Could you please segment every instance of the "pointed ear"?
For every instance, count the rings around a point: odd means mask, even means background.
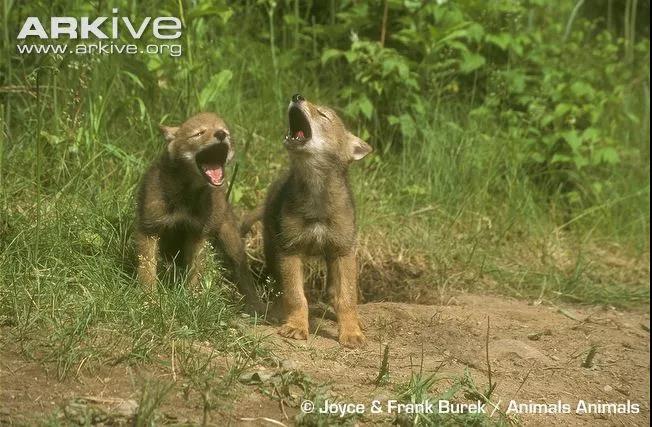
[[[159,125],[159,128],[166,142],[169,142],[173,140],[179,128],[180,127],[172,127],[161,125]]]
[[[355,161],[360,160],[373,151],[372,147],[364,141],[358,137],[354,135],[350,134],[350,140],[349,138],[351,150],[350,152],[351,154],[351,160]]]

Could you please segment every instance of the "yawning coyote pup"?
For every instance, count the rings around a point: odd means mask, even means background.
[[[214,113],[201,113],[190,118],[178,127],[160,126],[168,147],[158,160],[147,171],[141,182],[137,199],[136,241],[138,260],[137,276],[142,286],[148,290],[156,286],[157,270],[157,260],[160,254],[169,259],[176,259],[189,269],[189,283],[194,286],[200,277],[202,264],[202,250],[207,241],[222,249],[233,270],[233,278],[248,305],[256,311],[262,312],[262,304],[256,293],[252,276],[248,266],[243,243],[240,237],[236,219],[227,201],[224,187],[225,165],[233,158],[234,151],[229,130],[223,120]]]
[[[308,306],[303,287],[303,258],[309,256],[323,257],[327,265],[327,280],[339,326],[339,342],[345,347],[356,347],[365,343],[357,315],[357,269],[355,253],[356,233],[354,203],[347,176],[348,164],[365,156],[373,150],[369,145],[349,132],[332,109],[312,104],[296,93],[292,98],[288,111],[289,132],[284,141],[290,160],[289,172],[270,187],[263,210],[264,248],[267,266],[282,288],[282,303],[285,320],[278,333],[283,336],[298,339],[308,339]]]

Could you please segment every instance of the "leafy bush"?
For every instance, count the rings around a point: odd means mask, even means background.
[[[416,144],[425,136],[418,129],[428,129],[441,103],[470,105],[468,112],[471,119],[487,123],[487,137],[496,137],[495,129],[499,128],[498,136],[508,144],[514,144],[524,174],[549,194],[564,193],[572,203],[591,196],[602,191],[606,183],[601,170],[629,155],[627,145],[618,142],[626,129],[641,125],[640,114],[625,102],[628,95],[640,91],[641,82],[649,82],[649,37],[633,45],[631,40],[615,36],[598,21],[579,20],[562,24],[556,15],[550,15],[550,3],[541,1],[484,3],[468,2],[407,2],[390,2],[390,13],[398,17],[390,26],[387,44],[364,38],[352,31],[348,49],[326,48],[321,55],[322,63],[337,68],[341,82],[338,94],[346,106],[345,112],[357,123],[363,123],[363,136],[373,135],[385,148]],[[341,13],[343,20],[356,23],[363,31],[374,18],[366,2]],[[629,49],[633,49],[635,57],[625,60]]]
[[[617,163],[628,154],[626,144],[618,144],[619,131],[640,124],[640,120],[625,104],[626,94],[636,92],[635,82],[645,76],[646,52],[649,52],[649,41],[640,42],[636,48],[644,60],[636,64],[617,60],[624,52],[623,41],[615,39],[608,31],[597,32],[593,25],[586,23],[573,33],[571,39],[564,43],[546,43],[547,34],[524,32],[517,41],[508,36],[501,37],[500,48],[512,56],[511,65],[503,68],[493,66],[487,77],[489,90],[480,107],[472,111],[472,117],[498,120],[505,125],[501,134],[505,139],[519,145],[519,155],[530,177],[547,187],[549,191],[566,193],[572,201],[602,191],[604,182],[599,168]],[[551,33],[560,33],[563,28],[559,24],[550,26]],[[590,43],[592,50],[585,49]]]

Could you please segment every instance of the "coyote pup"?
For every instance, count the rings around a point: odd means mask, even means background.
[[[229,129],[220,117],[212,113],[201,113],[190,118],[178,127],[159,126],[168,145],[167,149],[145,174],[140,185],[137,200],[136,240],[138,260],[137,277],[144,289],[151,290],[156,284],[158,255],[173,260],[178,257],[180,263],[189,269],[189,284],[195,286],[201,274],[202,264],[202,250],[208,240],[216,247],[221,247],[233,271],[234,280],[250,307],[261,312],[262,304],[257,295],[234,214],[227,201],[224,187],[225,165],[233,158],[234,151]]]
[[[289,131],[284,141],[290,160],[289,172],[270,187],[263,210],[264,248],[267,266],[282,288],[282,303],[285,320],[278,332],[283,336],[296,339],[308,339],[308,306],[303,287],[303,258],[307,256],[319,256],[325,259],[327,266],[327,280],[339,326],[339,342],[345,347],[356,347],[365,343],[357,315],[357,270],[355,252],[356,237],[354,203],[347,175],[349,164],[366,156],[372,149],[369,145],[349,132],[332,109],[312,104],[296,93],[292,98],[288,111]]]

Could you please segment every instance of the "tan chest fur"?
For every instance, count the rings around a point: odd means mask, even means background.
[[[348,191],[329,191],[318,197],[326,197],[318,207],[313,207],[309,199],[297,204],[287,204],[283,206],[280,223],[280,239],[281,245],[285,250],[302,253],[313,256],[322,255],[333,255],[348,252],[355,242],[355,222],[352,204]],[[312,195],[306,194],[306,199]]]

